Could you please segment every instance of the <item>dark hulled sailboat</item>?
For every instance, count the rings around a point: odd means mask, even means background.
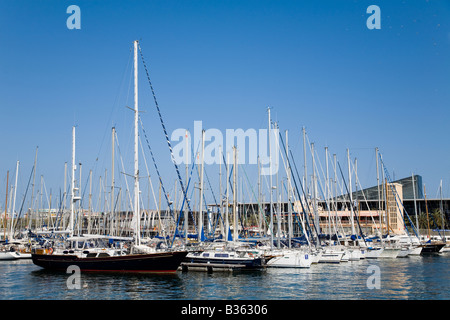
[[[137,59],[138,41],[134,41],[134,114],[134,182],[134,242],[129,251],[122,251],[117,254],[113,252],[107,253],[107,247],[100,251],[90,250],[86,250],[81,252],[65,251],[56,253],[52,249],[48,250],[40,249],[35,250],[32,254],[32,259],[33,263],[46,269],[61,270],[67,270],[68,267],[74,265],[79,267],[81,271],[120,272],[175,272],[187,254],[187,251],[165,250],[153,250],[148,247],[140,245],[140,217],[139,194],[138,135],[138,84]],[[69,226],[70,239],[73,235],[74,215],[74,202],[80,199],[75,196],[74,178],[75,172],[75,128],[73,128],[72,153],[72,173],[71,212]]]

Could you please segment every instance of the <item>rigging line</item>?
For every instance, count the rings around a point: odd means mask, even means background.
[[[200,235],[200,233],[197,228],[197,226],[195,222],[195,218],[193,213],[189,206],[188,207],[188,214],[186,217],[183,209],[184,207],[184,203],[188,201],[186,196],[182,202],[181,209],[180,207],[180,212],[176,226],[171,246],[173,246],[176,237],[179,232],[178,227],[180,223],[182,214],[183,214],[184,218],[183,225],[182,224],[183,227],[185,223],[188,223],[189,217],[189,212],[191,215],[194,226],[194,230],[197,230],[198,235]],[[187,182],[186,190],[189,190],[189,186],[191,182],[194,166],[195,168],[195,161],[193,149],[193,146],[191,146],[192,150],[192,155],[193,159],[190,173],[189,174],[189,178]],[[191,198],[193,192],[195,188],[192,188]],[[188,238],[188,234],[186,233],[185,237]],[[196,149],[198,150],[199,145]]]
[[[117,135],[117,131],[115,131],[115,143],[116,141],[119,156],[123,172],[125,172],[123,161],[123,159],[120,148],[119,143],[118,137]],[[124,178],[125,182],[126,188],[125,192],[129,195],[128,196],[130,204],[130,208],[133,208],[133,204],[130,193],[129,192],[129,188],[128,183],[126,177]],[[101,186],[99,186],[99,194],[101,191]],[[98,203],[96,204],[100,207],[101,205]],[[126,199],[126,196],[125,197]]]
[[[156,209],[159,210],[159,209],[155,194],[152,182],[151,183],[151,179],[147,162],[146,157],[143,157],[144,159],[145,166],[147,173],[149,181],[149,186],[150,186],[153,197],[153,199],[155,203]],[[141,148],[142,154],[144,154],[144,150],[142,144],[142,139],[139,139],[140,146]],[[148,205],[150,206],[150,202]]]
[[[156,108],[158,112],[159,118],[165,135],[166,139],[170,152],[172,161],[175,167],[183,194],[189,209],[190,211],[190,206],[188,200],[187,202],[187,197],[186,190],[183,183],[179,169],[174,157],[173,151],[167,131],[164,124],[163,120],[158,103],[156,97],[150,78],[148,70],[145,61],[140,45],[139,44],[139,49],[141,57],[147,77],[149,84],[154,100]]]
[[[296,179],[295,179],[293,170],[289,170],[291,171],[292,180],[294,181],[295,188],[298,195],[305,219],[306,228],[307,230],[303,233],[305,234],[307,238],[308,244],[310,244],[309,238],[307,234],[309,233],[312,238],[313,234],[310,224],[309,220],[308,215],[311,215],[310,209],[308,204],[307,203],[307,197],[297,169],[297,168],[292,151],[293,150],[289,150],[289,153],[292,159],[292,163],[294,164],[294,168],[305,200],[305,206],[303,204],[302,198],[297,185]],[[285,152],[286,152],[286,149],[282,135],[279,133],[282,145]],[[315,225],[313,222],[314,231],[315,231],[317,235],[317,240],[318,238],[318,233]],[[288,160],[287,158],[289,167],[292,168],[291,163],[289,159]],[[308,210],[304,209],[306,205],[306,207]]]
[[[140,122],[143,133],[145,138],[155,167],[163,193],[168,205],[170,212],[171,215],[174,220],[176,220],[174,216],[173,211],[172,205],[169,199],[165,188],[155,159],[145,130],[143,126],[142,120],[140,116],[139,118]]]
[[[261,204],[259,200],[256,196],[253,188],[251,184],[247,174],[244,166],[241,167],[244,172],[245,178],[246,176],[247,184],[247,189],[249,184],[250,185],[250,189],[254,199],[255,199],[258,205],[259,211],[260,209],[262,213],[263,211],[263,209]],[[263,218],[266,223],[270,223],[269,222],[265,216],[265,214]]]
[[[358,225],[360,231],[361,237],[362,237],[365,244],[366,244],[366,241],[360,224],[358,216],[354,213],[353,207],[353,203],[351,203],[350,191],[349,190],[345,181],[345,179],[339,162],[337,162],[342,178],[344,184],[347,191],[348,196],[350,204],[351,214],[355,216],[356,219],[355,219]]]
[[[205,192],[203,192],[203,196],[201,200],[200,198],[200,201],[203,201],[206,211],[207,214],[209,211],[206,200]],[[198,178],[200,179],[200,174],[198,166],[195,166]],[[208,181],[209,181],[207,174],[205,169],[203,169]],[[217,201],[215,199],[214,192],[213,194],[214,200],[216,205],[217,205]],[[211,184],[209,184],[210,189],[212,190]],[[197,158],[199,155],[199,153],[197,153]],[[208,217],[208,222],[210,222],[209,218]],[[195,158],[194,161],[195,163]],[[201,230],[200,231],[201,233]]]
[[[386,167],[381,157],[381,154],[379,154],[380,162],[381,160],[382,167],[385,173],[385,177],[386,177],[389,183],[389,185],[392,191],[395,196],[396,204],[399,209],[400,209],[398,202],[399,201],[401,204],[403,209],[406,214],[407,217],[411,224],[413,230],[417,238],[419,238],[419,236],[415,227],[414,226],[413,222],[411,221],[410,217],[405,208],[402,201],[401,201],[399,196],[392,184],[393,183],[388,172]],[[405,227],[406,232],[408,232],[408,231],[404,222],[402,218],[403,223]],[[398,201],[397,200],[398,197]]]
[[[229,177],[227,177],[227,178],[229,184],[230,189],[231,187],[231,193],[233,193],[233,188],[231,179],[233,171],[233,167],[231,167]],[[222,152],[222,157],[224,162],[225,168],[227,167],[227,163],[225,157],[224,152]]]

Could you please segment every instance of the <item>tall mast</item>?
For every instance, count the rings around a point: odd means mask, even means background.
[[[185,164],[186,175],[186,187],[188,184],[188,179],[189,181],[188,172],[189,155],[188,140],[188,130],[186,130],[185,135],[185,140],[186,146],[185,153],[186,161],[185,159],[186,165]],[[185,227],[185,243],[187,246],[188,240],[188,230],[189,212],[187,200],[188,201],[187,196],[186,195],[186,200],[184,217],[185,223],[184,221]]]
[[[204,171],[204,150],[205,136],[205,132],[203,129],[202,134],[202,148],[201,152],[202,152],[201,159],[201,163],[200,184],[200,193],[199,214],[199,241],[203,241],[202,237],[204,233],[203,232],[203,191],[204,185],[203,181],[204,181],[203,177]]]
[[[311,147],[312,165],[312,179],[311,183],[312,183],[311,187],[312,195],[312,201],[314,217],[314,223],[317,229],[319,234],[320,234],[320,228],[318,215],[317,204],[317,191],[316,187],[315,162],[315,154],[314,143],[311,143]],[[318,242],[320,245],[320,240],[318,236]]]
[[[34,191],[35,183],[36,165],[37,161],[38,147],[36,147],[35,157],[34,161],[33,172],[33,176],[32,189],[30,207],[30,215],[28,225],[31,230],[32,227],[32,215],[33,215],[32,211],[34,200]]]
[[[417,207],[416,197],[415,184],[414,173],[412,173],[412,185],[413,189],[414,203],[415,214],[416,222],[417,233],[419,237],[419,241],[420,239],[420,230],[418,218]]]
[[[72,164],[71,185],[71,206],[70,210],[69,231],[69,236],[71,237],[73,236],[74,226],[74,211],[75,193],[74,195],[75,189],[75,171],[76,167],[75,162],[75,126],[73,126],[72,131]]]
[[[137,39],[134,43],[134,110],[135,114],[134,121],[134,181],[134,215],[136,215],[135,234],[135,243],[138,247],[140,244],[140,216],[139,193],[139,174],[138,151],[138,61],[137,57],[138,47],[138,43]]]
[[[91,232],[91,225],[92,207],[92,170],[90,170],[89,177],[89,186],[90,184],[89,191],[89,203],[88,208],[89,206],[88,213],[88,229],[87,231],[89,235]]]
[[[237,149],[234,145],[233,150],[233,157],[234,161],[233,172],[233,241],[237,241],[237,227],[236,223],[237,219],[236,220],[237,214],[237,164]]]
[[[13,224],[15,212],[16,193],[17,189],[18,172],[19,168],[19,161],[17,161],[16,166],[15,184],[14,191],[13,205],[11,214],[12,218],[11,219],[10,234],[10,238],[12,239],[14,238],[13,229]]]
[[[115,185],[114,174],[114,168],[115,140],[115,127],[113,127],[112,130],[112,155],[111,172],[112,170],[111,177],[111,208],[110,227],[110,235],[113,235],[113,231],[114,231],[113,227],[114,215],[114,189]]]
[[[328,227],[330,238],[331,236],[331,221],[330,208],[330,204],[332,197],[330,197],[331,191],[330,193],[329,182],[329,175],[328,156],[328,147],[325,147],[326,168],[326,182],[325,186],[326,190],[325,194],[325,198],[327,202],[328,212]],[[331,240],[329,243],[330,243],[331,246]]]
[[[64,214],[66,210],[67,191],[67,162],[65,162],[64,169],[64,182],[63,199],[63,204],[62,215],[64,218]],[[63,230],[65,227],[65,220],[63,220]]]
[[[271,251],[273,248],[273,200],[272,195],[273,197],[272,190],[273,192],[272,185],[272,161],[271,156],[272,158],[271,149],[271,123],[270,112],[270,108],[268,108],[268,123],[269,129],[268,138],[269,150],[269,170],[270,186],[269,184],[270,192],[270,232],[271,236],[270,245]]]
[[[377,177],[377,186],[378,204],[378,211],[380,226],[381,234],[382,236],[382,226],[381,201],[380,191],[379,172],[378,153],[378,148],[375,148],[376,154],[376,159]],[[412,183],[414,184],[414,182]],[[413,186],[414,189],[414,185]],[[382,237],[381,238],[382,240]]]
[[[78,234],[81,234],[83,218],[82,214],[81,201],[80,201],[78,207],[77,220],[77,224]],[[82,174],[82,164],[80,161],[79,166],[79,174],[78,187],[74,190],[77,191],[78,191],[78,196],[75,197],[75,201],[82,199],[81,198],[81,184],[82,178],[81,180]]]
[[[348,170],[349,184],[348,182],[349,188],[350,207],[351,210],[350,215],[351,223],[351,229],[352,235],[355,235],[354,219],[353,212],[353,206],[352,189],[351,184],[352,186],[351,176],[352,178],[351,170],[351,166],[349,153],[349,149],[347,149]]]
[[[7,213],[8,195],[9,173],[9,171],[7,171],[6,189],[6,195],[5,206],[5,210],[3,222],[4,238],[6,241],[6,233],[7,225],[6,227],[7,221]]]
[[[305,196],[308,194],[307,173],[307,165],[306,146],[306,134],[305,127],[302,127],[303,139],[303,144],[304,162],[304,181],[303,183],[305,190],[306,195]],[[307,201],[306,198],[305,201]]]
[[[426,191],[425,184],[424,187],[424,193],[425,201],[425,205],[427,220],[427,229],[428,239],[430,239],[430,233],[429,216],[427,202]]]
[[[262,232],[263,224],[262,219],[263,221],[261,206],[262,208],[262,202],[261,204],[262,199],[261,194],[261,167],[260,158],[258,154],[258,224],[259,232],[260,236],[262,236]]]
[[[293,231],[292,229],[293,227],[291,201],[291,179],[290,170],[291,172],[290,164],[288,159],[289,155],[288,150],[289,150],[288,139],[288,132],[287,130],[285,131],[286,137],[286,155],[287,177],[287,194],[288,216],[288,244],[289,250],[291,247],[291,243],[293,235]]]
[[[442,222],[443,238],[444,243],[446,241],[445,236],[445,222],[444,217],[443,204],[442,187],[442,178],[440,181],[440,210]]]
[[[230,164],[229,157],[230,156],[229,152],[227,152],[226,165],[226,201],[225,220],[225,233],[226,237],[225,241],[228,241],[229,235],[229,216],[228,218],[229,212],[229,183],[228,179],[229,175],[229,162]]]
[[[223,206],[222,187],[222,147],[223,146],[219,145],[219,200],[220,198],[219,210],[220,214],[223,214]],[[224,235],[224,225],[222,222],[220,225],[220,230],[222,235]]]

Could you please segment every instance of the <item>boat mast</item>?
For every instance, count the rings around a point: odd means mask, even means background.
[[[442,222],[442,226],[443,234],[442,239],[445,243],[446,240],[445,235],[445,222],[444,218],[443,203],[442,186],[442,178],[440,181],[440,210]]]
[[[429,216],[427,202],[426,191],[425,184],[424,186],[424,190],[425,204],[427,220],[427,227],[428,239],[431,239],[430,233]]]
[[[10,238],[14,240],[14,236],[13,231],[14,233],[13,226],[15,210],[16,195],[17,187],[18,174],[19,166],[19,161],[17,161],[16,166],[15,184],[14,191],[13,205],[11,214],[12,218],[11,216],[10,234]]]
[[[287,183],[288,185],[287,190],[287,194],[288,216],[288,248],[291,249],[291,244],[293,236],[293,228],[291,200],[292,200],[291,193],[291,169],[289,161],[289,156],[288,149],[289,151],[288,138],[288,130],[285,131],[286,139],[286,155],[287,177]]]
[[[188,186],[188,179],[189,181],[188,172],[189,153],[188,142],[188,130],[186,130],[185,133],[185,142],[186,144],[185,153],[186,160],[185,158],[186,165],[185,163],[186,177],[186,186]],[[186,196],[186,201],[184,217],[185,222],[185,243],[187,246],[188,242],[188,230],[189,212],[187,200],[188,202],[188,200]]]
[[[71,185],[71,206],[70,210],[69,231],[69,237],[73,237],[74,225],[74,207],[75,197],[74,193],[75,189],[75,126],[73,126],[72,129],[72,164]]]
[[[416,222],[417,234],[420,242],[420,230],[418,218],[417,207],[416,197],[415,184],[414,173],[412,173],[412,185],[413,189],[414,203],[415,214],[416,220]]]
[[[205,134],[205,130],[202,130],[202,149],[201,162],[200,183],[200,189],[199,218],[199,242],[203,241],[203,233],[204,235],[203,228],[203,191],[204,185],[203,181],[204,181],[203,177],[204,171],[204,152]]]
[[[303,139],[303,144],[304,162],[304,180],[303,184],[305,189],[305,197],[308,193],[308,186],[307,169],[307,165],[306,146],[306,134],[305,127],[302,127]],[[306,197],[305,199],[305,203],[307,201]]]
[[[90,184],[89,191],[89,199],[88,222],[88,229],[87,231],[89,235],[91,233],[91,229],[92,203],[92,170],[90,170],[89,177],[89,186]]]
[[[349,184],[348,182],[349,188],[350,205],[351,213],[350,211],[351,217],[350,215],[351,221],[351,229],[352,235],[355,235],[354,219],[353,212],[353,206],[352,189],[351,184],[352,186],[351,175],[351,166],[350,161],[349,150],[347,147],[347,154],[348,166],[348,170]]]
[[[220,198],[219,211],[222,216],[223,214],[223,206],[222,187],[222,158],[223,154],[222,151],[222,147],[223,146],[219,145],[219,200]],[[223,236],[224,234],[224,223],[221,223],[219,221],[220,227],[220,231]],[[223,218],[222,221],[223,222]]]
[[[139,173],[138,150],[138,62],[137,58],[138,42],[136,39],[134,42],[134,110],[135,114],[134,119],[134,179],[134,214],[136,215],[135,232],[135,245],[140,246],[140,216],[139,193]]]
[[[237,218],[237,149],[234,145],[233,150],[233,159],[234,163],[233,168],[233,241],[237,241],[237,234],[238,236],[237,229],[237,222],[236,224]]]
[[[6,189],[6,194],[5,207],[5,211],[3,221],[4,240],[6,240],[7,221],[7,212],[8,196],[9,172],[8,170],[7,172]]]
[[[226,165],[226,201],[225,220],[225,241],[228,241],[230,228],[229,225],[229,183],[228,179],[229,175],[229,162],[230,164],[229,157],[230,156],[229,152],[227,152]]]
[[[380,238],[382,242],[382,222],[381,203],[380,187],[379,176],[379,171],[378,152],[378,148],[375,148],[376,156],[377,183],[377,187],[378,203],[378,214],[380,226],[380,233],[381,231]],[[414,185],[414,182],[413,183]],[[414,186],[413,187],[414,189]]]
[[[111,177],[111,205],[110,203],[111,208],[110,227],[110,235],[113,235],[114,227],[113,229],[113,224],[114,218],[113,220],[114,214],[114,188],[115,184],[114,175],[114,164],[115,144],[115,127],[113,127],[112,130],[112,157],[111,172],[112,170]]]
[[[272,251],[273,249],[273,197],[272,176],[272,161],[271,156],[272,158],[271,149],[271,125],[270,112],[270,108],[268,108],[268,120],[269,130],[268,134],[269,152],[269,170],[270,186],[269,184],[270,192],[270,243],[270,247]]]
[[[325,198],[327,202],[328,212],[328,225],[330,240],[329,244],[331,245],[331,223],[330,208],[329,201],[331,201],[332,197],[330,197],[329,182],[329,175],[328,156],[328,147],[325,147],[326,168],[326,182],[325,186],[326,190],[325,194]]]

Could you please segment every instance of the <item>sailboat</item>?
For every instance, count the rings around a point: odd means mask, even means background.
[[[16,197],[17,184],[19,164],[19,161],[17,161],[16,168],[15,180],[14,195],[13,205],[10,222],[9,236],[7,238],[6,231],[6,226],[4,232],[5,239],[0,248],[0,260],[8,260],[27,259],[31,259],[31,242],[27,237],[20,239],[14,239],[14,217]],[[8,195],[6,196],[5,213],[5,218],[7,214],[7,203]],[[9,171],[8,174],[9,177]]]
[[[149,247],[141,244],[140,237],[139,173],[138,152],[138,66],[137,58],[138,46],[138,41],[134,41],[134,111],[135,115],[134,120],[134,211],[133,219],[134,225],[134,236],[130,246],[126,248],[124,246],[118,250],[109,250],[106,248],[85,248],[82,250],[68,250],[61,252],[54,252],[53,247],[36,249],[32,255],[33,263],[46,269],[59,270],[67,270],[68,266],[75,265],[82,271],[121,272],[175,272],[187,254],[187,251],[181,250],[158,249]],[[74,201],[78,200],[74,195],[74,191],[75,149],[74,136],[75,128],[73,128],[72,165],[72,205],[69,227],[70,237],[68,238],[73,240],[73,223],[74,225],[73,205]]]
[[[190,251],[184,260],[181,264],[182,271],[206,271],[210,272],[217,271],[247,270],[264,268],[266,263],[266,259],[263,253],[253,245],[238,240],[237,214],[237,194],[236,190],[237,172],[237,149],[233,148],[234,161],[233,190],[233,236],[232,238],[227,224],[227,232],[226,241],[221,240],[217,240],[209,244],[203,241],[203,195],[204,151],[205,133],[203,130],[202,135],[202,150],[200,180],[200,205],[198,222],[199,242],[196,248]],[[228,213],[225,218],[228,224]],[[228,163],[227,165],[227,177],[228,175]],[[228,201],[228,190],[227,192],[227,203]],[[227,182],[227,191],[228,189],[228,180]]]
[[[288,248],[281,248],[279,239],[280,235],[280,226],[278,229],[278,247],[273,249],[273,222],[272,213],[273,209],[272,196],[272,180],[270,180],[271,199],[270,208],[271,212],[270,233],[271,237],[270,244],[270,251],[266,252],[266,256],[269,260],[267,262],[267,267],[274,268],[310,268],[311,264],[318,260],[318,252],[311,252],[310,248],[305,246],[306,247],[295,248],[291,246],[293,232],[292,223],[292,206],[294,202],[294,196],[291,191],[292,187],[291,180],[291,168],[289,160],[289,155],[288,136],[286,131],[286,141],[285,152],[286,160],[284,162],[287,178],[288,207],[289,211],[288,236]],[[270,107],[268,110],[269,124],[269,152],[271,152],[270,144],[271,132]],[[279,226],[280,218],[278,215],[277,221]],[[269,161],[272,161],[272,157],[269,155]],[[278,211],[282,210],[280,205]],[[280,155],[283,156],[280,148]],[[279,147],[278,143],[275,144]],[[281,141],[283,143],[282,138]]]

